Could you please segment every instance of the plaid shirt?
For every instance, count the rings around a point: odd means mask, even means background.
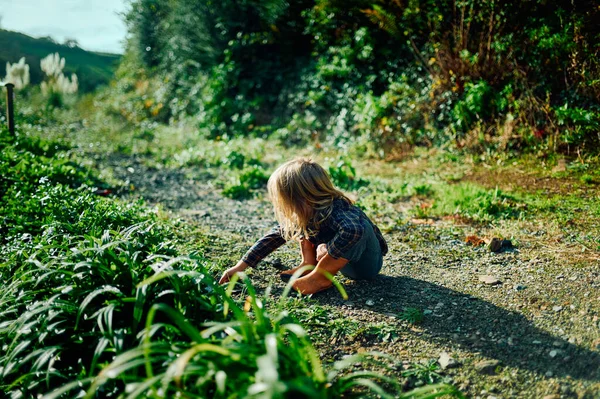
[[[316,245],[323,243],[327,243],[327,248],[329,255],[336,259],[340,258],[358,242],[364,233],[363,221],[368,221],[372,226],[381,247],[383,256],[388,252],[388,247],[386,242],[377,226],[367,217],[361,209],[341,199],[335,199],[332,204],[332,211],[328,218],[322,222],[317,233],[307,239]],[[276,226],[254,244],[243,257],[242,260],[253,267],[268,255],[287,242],[283,237],[280,226]]]

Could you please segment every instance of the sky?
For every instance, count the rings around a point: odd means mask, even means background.
[[[66,39],[75,39],[83,49],[115,53],[123,53],[123,41],[126,35],[126,28],[122,18],[119,14],[126,10],[128,0],[0,0],[0,27],[4,29],[21,32],[36,37],[50,36],[61,43]]]

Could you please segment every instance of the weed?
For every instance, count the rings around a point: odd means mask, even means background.
[[[228,165],[229,168],[236,169],[241,169],[245,166],[246,157],[242,154],[236,151],[232,151],[226,158],[224,164]]]
[[[253,192],[249,186],[246,184],[237,183],[239,184],[226,184],[223,189],[222,194],[227,197],[233,199],[240,200],[249,199],[254,196]]]
[[[404,370],[401,374],[408,379],[415,385],[432,384],[443,380],[445,378],[438,372],[440,369],[440,367],[436,360],[432,359],[433,360],[426,361],[419,363],[413,363],[408,369]]]
[[[399,315],[400,319],[408,322],[412,324],[420,324],[423,322],[424,318],[424,313],[421,309],[409,307],[409,308],[404,309],[404,311]]]
[[[399,337],[399,332],[397,327],[395,326],[383,323],[378,323],[376,324],[370,324],[366,326],[363,330],[359,331],[360,334],[363,334],[369,338],[373,337],[379,341],[384,342],[395,342]]]
[[[415,195],[419,196],[428,197],[432,195],[434,191],[433,190],[430,184],[419,184],[421,185],[417,185],[413,186],[413,190],[415,194]]]
[[[265,187],[269,178],[261,168],[255,166],[245,171],[240,175],[239,180],[241,185],[247,185],[251,189],[257,189]]]
[[[264,188],[268,180],[268,177],[262,169],[256,166],[246,170],[242,173],[239,176],[233,183],[224,184],[222,194],[227,197],[238,200],[242,200],[252,198],[256,194],[256,190]]]
[[[580,178],[580,181],[585,184],[591,184],[595,183],[595,181],[594,177],[586,173],[587,174],[583,174]]]
[[[329,166],[328,171],[330,176],[335,185],[343,189],[348,190],[356,190],[367,185],[368,185],[368,181],[357,177],[356,170],[348,160],[341,160],[334,166]]]

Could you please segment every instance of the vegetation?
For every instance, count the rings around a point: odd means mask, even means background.
[[[63,395],[119,397],[126,391],[130,397],[166,397],[183,394],[204,397],[280,397],[291,395],[306,397],[339,397],[346,392],[366,390],[387,397],[400,386],[385,374],[346,370],[363,360],[359,357],[352,357],[328,366],[322,364],[305,331],[284,309],[288,299],[285,292],[277,304],[260,297],[247,279],[243,277],[248,299],[232,296],[234,280],[225,291],[213,278],[213,266],[199,252],[183,256],[175,225],[158,220],[156,213],[139,203],[130,204],[94,195],[103,183],[79,163],[64,144],[21,136],[14,137],[2,130],[1,183],[2,251],[0,255],[0,276],[2,280],[0,308],[0,344],[5,349],[0,357],[0,388],[5,395],[59,397]],[[254,166],[239,176],[244,185],[255,189],[264,184],[265,174]],[[447,386],[431,385],[417,396],[457,392]]]
[[[597,318],[590,291],[600,248],[598,199],[600,126],[597,7],[589,3],[533,1],[295,1],[132,0],[126,19],[130,33],[124,57],[85,52],[77,47],[0,30],[0,65],[7,56],[12,77],[23,77],[17,96],[17,134],[4,131],[4,108],[0,118],[0,396],[57,398],[68,397],[199,397],[232,398],[336,397],[429,398],[489,394],[527,384],[540,388],[522,395],[543,398],[555,382],[582,397],[593,397],[599,385],[592,366],[599,338],[588,322]],[[283,161],[299,155],[312,155],[324,165],[336,186],[350,194],[391,240],[385,275],[379,281],[346,285],[351,300],[296,297],[288,286],[273,284],[274,274],[257,268],[257,287],[246,274],[221,287],[213,279],[239,258],[266,219],[266,184],[272,170]],[[473,363],[495,355],[504,362],[491,379],[474,370]],[[491,252],[484,244],[492,236],[510,239],[506,254]],[[463,358],[449,370],[434,358],[441,350]],[[246,226],[222,227],[241,216],[251,219]],[[297,258],[282,250],[283,265],[297,264]],[[110,85],[94,93],[85,93],[111,80]]]
[[[165,121],[194,116],[203,134],[212,137],[273,134],[288,144],[331,142],[341,145],[351,142],[371,154],[392,155],[414,145],[446,144],[480,153],[488,148],[511,151],[535,150],[569,152],[579,149],[598,150],[600,119],[598,32],[595,26],[599,10],[590,3],[554,2],[435,1],[425,0],[407,2],[387,1],[376,3],[360,0],[342,2],[329,0],[286,2],[279,0],[218,3],[200,0],[134,0],[127,16],[131,37],[118,77],[121,84],[113,94],[115,108],[132,107],[150,112],[148,116]],[[127,105],[138,102],[142,93],[145,104]]]

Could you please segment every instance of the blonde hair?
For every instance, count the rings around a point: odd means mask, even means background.
[[[276,217],[282,229],[283,236],[287,240],[310,236],[316,233],[321,223],[331,214],[333,201],[339,198],[349,203],[353,203],[344,193],[334,187],[326,171],[320,165],[308,158],[298,158],[282,164],[270,177],[267,185],[270,199],[273,204]]]

